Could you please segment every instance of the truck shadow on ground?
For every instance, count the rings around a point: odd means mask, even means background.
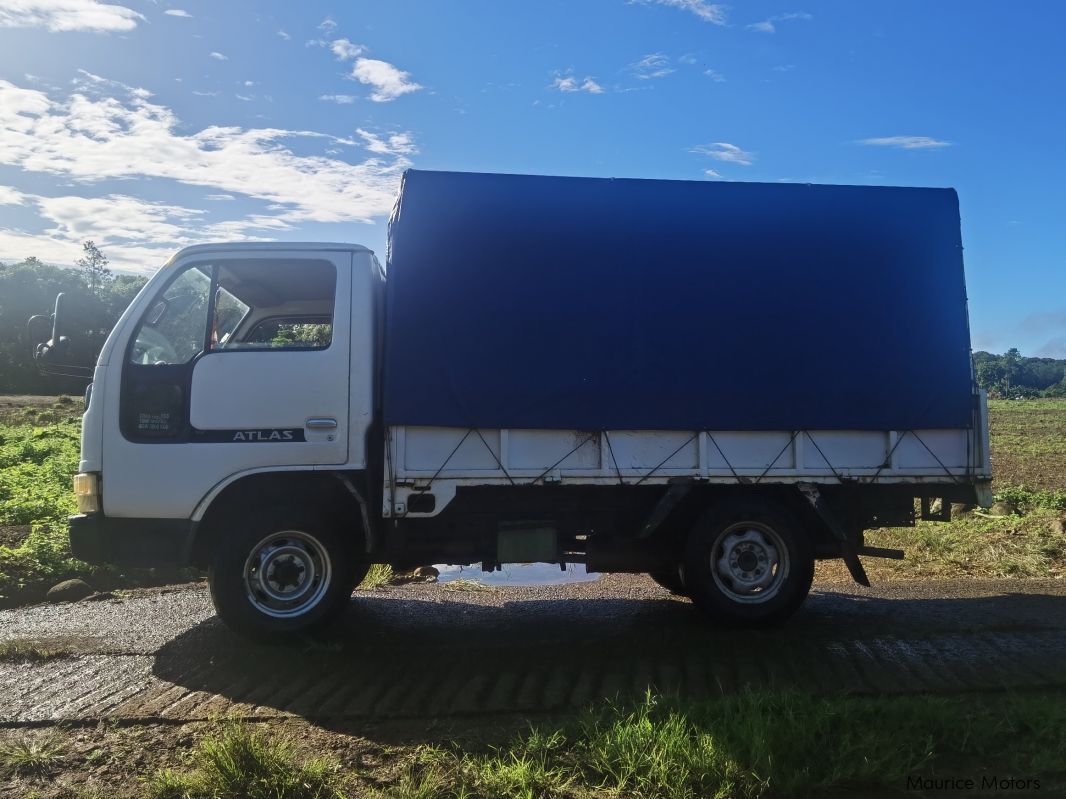
[[[933,692],[1032,687],[1066,682],[1059,665],[1066,656],[1066,597],[1026,594],[946,599],[889,599],[846,592],[818,592],[789,624],[770,630],[731,630],[712,627],[688,600],[668,597],[487,601],[477,597],[361,593],[338,624],[324,635],[281,645],[254,644],[237,637],[215,618],[204,622],[164,645],[155,656],[153,675],[190,691],[199,703],[184,700],[196,717],[228,712],[253,716],[291,713],[329,724],[330,719],[424,717],[553,712],[580,707],[598,699],[641,695],[648,691],[699,697],[733,693],[747,686],[820,692]]]

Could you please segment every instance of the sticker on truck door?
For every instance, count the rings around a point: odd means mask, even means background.
[[[278,443],[301,442],[306,441],[303,428],[264,428],[262,429],[225,430],[193,430],[192,443]]]

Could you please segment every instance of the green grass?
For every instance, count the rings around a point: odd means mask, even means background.
[[[1028,512],[1035,509],[1066,511],[1066,490],[1052,489],[1033,489],[1022,486],[1006,486],[995,494],[996,501],[1006,502],[1022,512]],[[1066,446],[1065,441],[1062,446]]]
[[[79,459],[79,422],[69,419],[42,426],[16,421],[0,423],[0,525],[31,525],[31,531],[27,538],[16,546],[0,546],[0,596],[16,593],[23,589],[90,573],[92,568],[70,558],[66,518],[77,510],[70,484]]]
[[[837,790],[860,796],[871,790],[903,791],[908,776],[952,773],[1040,775],[1066,777],[1066,702],[1062,695],[917,696],[881,698],[827,697],[749,692],[730,698],[687,704],[650,697],[636,706],[611,705],[565,728],[536,727],[505,746],[484,752],[468,751],[459,744],[419,749],[404,773],[379,793],[388,799],[502,797],[632,797],[636,799],[700,799],[704,797],[817,797]]]
[[[393,578],[393,570],[391,566],[387,564],[371,564],[368,572],[359,586],[360,589],[367,590],[381,588],[388,586],[391,582]]]
[[[272,737],[261,731],[253,731],[239,721],[224,721],[219,731],[202,739],[192,754],[190,768],[179,771],[164,768],[145,780],[149,799],[321,799],[342,796],[337,765],[324,759],[315,758],[299,761],[290,742],[283,738]]]
[[[1060,521],[1062,511],[1036,507],[1023,514],[994,517],[975,512],[949,522],[918,522],[914,528],[888,528],[869,531],[866,538],[868,545],[904,549],[907,557],[902,561],[880,561],[869,559],[865,561],[871,576],[942,577],[970,576],[992,578],[1048,578],[1066,575],[1066,539]]]
[[[65,749],[60,738],[50,735],[31,736],[27,735],[0,744],[0,772],[5,774],[39,779],[48,777],[61,768],[65,759]]]
[[[36,641],[15,639],[17,640],[0,641],[0,662],[7,661],[32,661],[37,662],[70,657],[72,653],[66,649],[47,645]]]

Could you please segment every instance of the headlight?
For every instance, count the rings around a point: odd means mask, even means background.
[[[95,473],[77,473],[72,480],[79,513],[94,513],[100,511],[99,486],[99,476]]]

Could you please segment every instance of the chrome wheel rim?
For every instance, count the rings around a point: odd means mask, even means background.
[[[243,573],[246,593],[249,600],[258,611],[275,618],[286,618],[305,614],[319,604],[329,587],[332,570],[330,559],[325,547],[317,538],[303,531],[287,530],[269,535],[253,548],[246,561]]]
[[[718,535],[711,550],[710,565],[714,581],[719,590],[730,599],[739,603],[752,604],[767,602],[778,594],[789,570],[789,556],[784,540],[773,528],[758,522],[745,521],[731,525]]]

